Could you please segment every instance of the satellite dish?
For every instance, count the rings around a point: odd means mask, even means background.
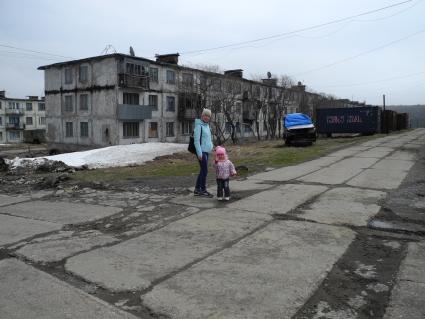
[[[131,45],[129,51],[130,51],[130,55],[132,56],[135,56],[134,50]]]
[[[271,72],[267,72],[267,76],[269,80],[270,79],[272,75]]]

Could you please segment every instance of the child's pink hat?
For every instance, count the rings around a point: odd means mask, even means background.
[[[226,149],[224,147],[218,146],[217,145],[215,152],[216,150],[216,155],[226,155]]]

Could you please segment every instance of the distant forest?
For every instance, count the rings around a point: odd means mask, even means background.
[[[421,127],[425,127],[425,105],[391,105],[393,106],[388,106],[386,107],[387,109],[396,111],[400,113],[408,113],[409,115],[410,127],[413,128]]]

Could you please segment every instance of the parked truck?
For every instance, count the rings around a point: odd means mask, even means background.
[[[308,115],[300,113],[293,113],[286,115],[283,119],[283,124],[284,130],[283,137],[285,141],[285,145],[298,144],[311,144],[316,141],[316,130],[314,125],[311,119]]]

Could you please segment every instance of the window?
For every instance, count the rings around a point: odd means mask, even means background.
[[[183,85],[188,86],[193,86],[193,74],[189,73],[183,73],[182,75],[182,79]]]
[[[45,103],[38,103],[38,111],[45,111]]]
[[[200,79],[200,84],[201,88],[205,89],[207,86],[207,78],[205,74],[201,74]]]
[[[182,122],[182,134],[185,135],[190,135],[192,133],[193,129],[194,122],[192,121],[187,121],[187,120]]]
[[[151,138],[157,138],[158,136],[158,123],[156,122],[150,122],[149,125],[149,130],[148,137]]]
[[[246,133],[252,133],[252,129],[251,127],[252,123],[248,122],[244,122],[243,125],[245,134]]]
[[[88,131],[88,122],[80,122],[80,136],[83,137],[87,137],[89,136]]]
[[[16,110],[20,109],[20,105],[19,102],[8,102],[8,109],[18,109]]]
[[[132,138],[139,137],[139,122],[123,122],[123,137],[126,138]]]
[[[71,95],[67,95],[66,97],[65,95],[65,111],[68,112],[73,112],[73,99]]]
[[[227,81],[226,84],[226,93],[232,93],[232,88],[233,90],[232,85],[233,83],[229,81]]]
[[[66,123],[66,128],[65,137],[73,137],[73,122],[66,122],[65,125]]]
[[[88,111],[88,94],[81,94],[80,97],[80,110]]]
[[[149,95],[149,106],[151,106],[154,110],[158,110],[158,96],[156,95]]]
[[[215,91],[221,91],[221,80],[219,79],[214,79],[212,83],[212,86]]]
[[[46,118],[44,117],[39,117],[39,125],[46,125]]]
[[[234,85],[234,93],[236,94],[240,94],[242,90],[242,88],[241,83],[237,82],[235,82]]]
[[[167,102],[166,107],[166,111],[171,112],[175,112],[175,97],[171,96],[167,96],[166,100]]]
[[[137,93],[123,93],[123,104],[139,105],[139,94]]]
[[[4,140],[3,139],[3,132],[0,132],[0,141]]]
[[[175,84],[175,72],[171,70],[167,70],[166,73],[166,83],[171,84]]]
[[[2,124],[2,117],[0,117],[0,127]]]
[[[176,136],[174,134],[174,122],[167,122],[166,125],[166,136],[168,137],[172,137]]]
[[[20,117],[18,116],[9,116],[9,123],[12,124],[19,125],[20,123]]]
[[[26,117],[26,125],[33,125],[33,117]]]
[[[236,102],[235,109],[236,107],[236,112],[237,114],[241,114],[242,112],[242,104],[240,102]]]
[[[9,140],[20,140],[21,136],[20,132],[18,131],[9,131]]]
[[[28,102],[26,104],[26,111],[32,111],[33,109],[32,103]]]
[[[154,83],[158,83],[158,68],[153,68],[151,67],[149,71],[150,75],[150,81]]]
[[[86,65],[81,65],[79,68],[79,81],[82,82],[87,82],[88,78],[88,66]]]
[[[72,84],[73,79],[72,78],[72,72],[71,68],[65,68],[65,84]]]
[[[2,101],[0,101],[0,109],[2,109]]]
[[[254,90],[253,95],[256,97],[260,97],[261,90],[259,86],[258,85],[254,87]]]

